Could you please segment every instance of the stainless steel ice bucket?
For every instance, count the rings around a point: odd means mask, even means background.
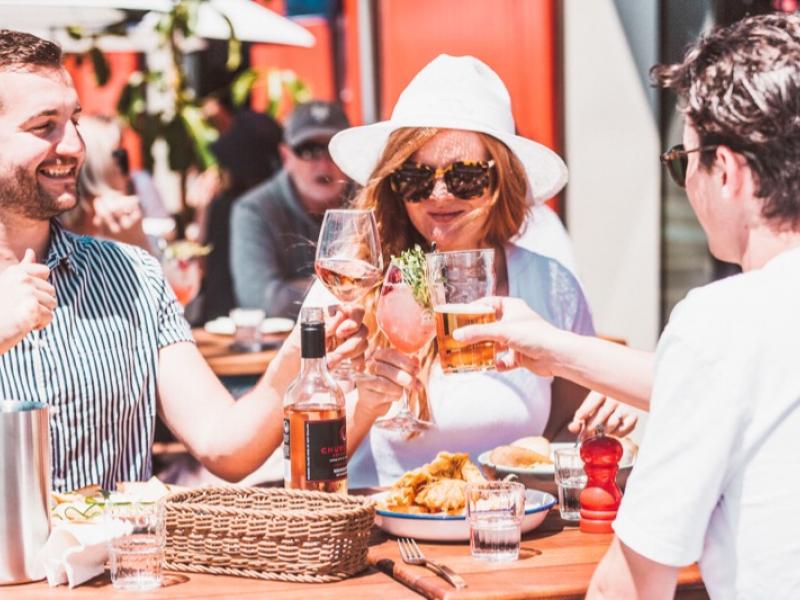
[[[48,427],[48,407],[42,403],[22,401],[0,400],[0,584],[9,584],[42,579],[45,574],[38,561],[38,555],[48,538],[50,526],[49,512],[50,500],[50,447]]]

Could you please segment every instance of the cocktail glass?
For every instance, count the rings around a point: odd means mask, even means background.
[[[436,332],[435,318],[432,309],[421,302],[400,266],[393,262],[389,267],[385,276],[378,303],[376,315],[378,326],[393,346],[401,352],[412,355],[418,352],[431,341]],[[419,419],[410,412],[407,392],[403,390],[397,414],[379,419],[374,424],[380,428],[408,433],[425,431],[431,427],[431,423]]]
[[[184,307],[196,297],[200,290],[202,278],[202,271],[201,262],[199,257],[192,257],[190,258],[162,258],[162,266],[165,277],[172,288],[178,300]]]

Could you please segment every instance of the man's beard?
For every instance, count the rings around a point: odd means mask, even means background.
[[[40,187],[34,176],[30,175],[23,167],[18,167],[11,176],[5,179],[0,179],[0,210],[7,210],[26,218],[37,220],[48,220],[74,207],[77,202],[77,195],[75,185],[67,189],[76,199],[71,206],[60,206],[56,197],[50,195]]]

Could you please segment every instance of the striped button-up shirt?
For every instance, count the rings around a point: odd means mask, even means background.
[[[58,491],[72,490],[94,483],[113,490],[117,481],[147,479],[151,473],[151,452],[156,412],[156,381],[159,349],[176,342],[192,340],[190,329],[157,261],[139,248],[71,234],[53,220],[46,264],[51,269],[50,282],[56,288],[57,306],[51,323],[45,329],[29,333],[21,342],[0,357],[0,398],[40,401],[49,405],[53,488]]]

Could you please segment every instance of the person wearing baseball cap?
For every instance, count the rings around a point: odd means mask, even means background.
[[[271,179],[247,193],[235,203],[231,223],[231,264],[236,302],[239,307],[264,309],[268,316],[296,317],[303,297],[313,276],[314,242],[318,237],[322,217],[326,209],[340,207],[350,188],[350,181],[330,158],[328,144],[333,135],[349,127],[349,121],[338,104],[316,100],[297,105],[284,124],[283,142],[279,148],[283,168]]]

